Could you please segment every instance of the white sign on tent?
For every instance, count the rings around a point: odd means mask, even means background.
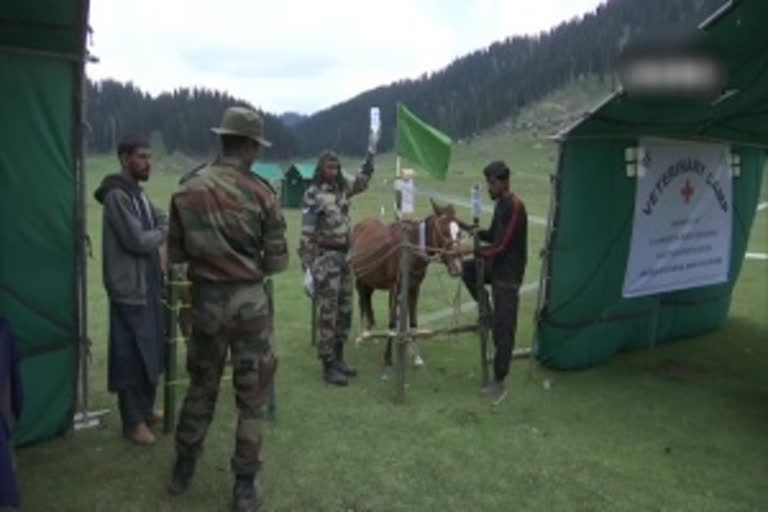
[[[729,275],[732,226],[732,180],[729,161],[730,148],[723,144],[707,144],[648,139],[640,139],[639,144],[639,169],[637,181],[632,236],[623,289],[623,297],[637,297],[727,282]]]

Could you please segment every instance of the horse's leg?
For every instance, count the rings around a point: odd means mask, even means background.
[[[412,329],[416,329],[418,325],[417,318],[417,308],[420,285],[420,283],[415,283],[410,287],[409,294],[409,324]]]
[[[376,323],[374,310],[372,304],[372,296],[376,290],[370,286],[366,304],[369,317],[369,329],[375,327]]]
[[[373,289],[365,284],[360,280],[355,281],[358,294],[359,307],[360,311],[360,320],[363,331],[367,331],[371,329],[373,325],[373,318],[371,300]]]
[[[411,342],[411,352],[413,356],[413,362],[416,367],[422,367],[424,362],[420,354],[418,343],[418,339],[415,335],[418,325],[417,310],[418,312],[418,300],[421,283],[415,283],[410,287],[409,294],[409,323],[411,328],[414,332],[414,337]]]

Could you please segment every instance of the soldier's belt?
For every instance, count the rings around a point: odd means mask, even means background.
[[[191,276],[190,279],[192,286],[201,286],[205,287],[210,286],[250,286],[264,284],[267,276],[255,276],[252,278],[235,278],[223,277],[217,278],[198,276]]]
[[[323,250],[332,251],[347,252],[349,249],[349,243],[342,242],[321,241],[317,242],[317,247]]]

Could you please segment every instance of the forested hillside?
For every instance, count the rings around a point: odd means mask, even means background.
[[[619,52],[630,41],[648,37],[675,37],[693,29],[722,5],[725,0],[611,0],[592,12],[561,24],[534,37],[511,37],[459,58],[441,70],[376,88],[307,117],[291,113],[277,114],[265,113],[266,129],[275,146],[265,157],[270,158],[313,155],[328,147],[347,154],[361,154],[365,149],[369,106],[381,107],[383,131],[380,149],[385,151],[392,148],[395,104],[401,100],[418,115],[455,138],[472,136],[516,115],[523,107],[583,76],[596,76],[604,82],[611,82]],[[200,155],[210,152],[214,140],[208,129],[218,123],[222,112],[227,106],[248,103],[223,92],[201,89],[179,89],[153,98],[131,84],[106,81],[88,84],[88,118],[90,126],[90,150],[107,151],[114,149],[115,138],[124,133],[160,133],[168,150]]]
[[[395,102],[402,101],[424,119],[454,137],[466,137],[488,128],[513,115],[523,106],[540,99],[580,75],[597,75],[606,80],[611,79],[620,50],[633,38],[681,36],[686,30],[691,30],[723,4],[723,0],[612,0],[584,16],[561,24],[535,37],[512,37],[460,58],[442,70],[411,80],[404,80],[368,91],[352,99],[315,114],[297,126],[297,138],[302,152],[315,153],[325,147],[337,148],[346,153],[359,153],[364,149],[365,139],[360,130],[365,128],[369,105],[378,105],[382,111],[383,135],[381,147],[391,148],[393,137]]]
[[[191,90],[183,88],[154,98],[130,83],[126,84],[108,80],[96,83],[89,82],[87,88],[87,116],[90,127],[89,138],[89,149],[99,152],[112,151],[115,147],[115,142],[122,134],[149,134],[159,132],[168,151],[179,151],[193,156],[208,153],[215,139],[209,128],[219,125],[223,111],[229,106],[238,105],[250,106],[246,101],[237,99],[226,93],[196,88]],[[276,116],[266,113],[265,118],[265,129],[274,145],[265,156],[278,158],[294,155],[298,150],[292,131],[284,126]]]

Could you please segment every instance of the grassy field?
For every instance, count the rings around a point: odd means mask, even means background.
[[[425,511],[430,510],[623,511],[755,511],[768,509],[768,440],[768,374],[763,368],[768,360],[768,261],[747,260],[735,291],[730,322],[722,332],[644,352],[620,355],[608,364],[588,371],[557,373],[537,368],[529,375],[528,361],[514,362],[506,401],[494,409],[477,396],[479,357],[476,339],[469,336],[433,340],[422,344],[427,368],[408,371],[407,405],[393,405],[393,381],[382,379],[382,344],[350,347],[349,358],[362,373],[347,389],[333,389],[321,383],[319,364],[309,344],[308,307],[295,254],[299,223],[298,211],[287,211],[292,257],[291,269],[276,278],[276,327],[281,360],[278,378],[278,421],[265,429],[265,468],[262,478],[270,511]],[[114,397],[106,393],[106,301],[100,275],[100,209],[89,193],[88,220],[95,251],[89,267],[90,334],[93,341],[92,407],[113,409],[105,427],[21,450],[19,457],[25,511],[226,511],[231,484],[228,462],[232,449],[235,414],[230,382],[225,381],[200,467],[189,493],[177,499],[164,493],[173,455],[172,439],[164,436],[154,448],[140,449],[121,439]],[[485,162],[505,157],[514,169],[513,186],[523,197],[531,214],[546,217],[553,147],[527,133],[493,136],[457,146],[451,179],[432,188],[465,198]],[[391,217],[392,156],[381,158],[372,189],[353,203],[353,218],[378,215],[383,204],[386,217]],[[435,265],[426,281],[420,310],[423,314],[451,306],[457,283]],[[148,190],[153,199],[165,207],[182,166],[177,158],[159,157]],[[518,337],[521,347],[531,342],[535,292],[523,296]],[[116,166],[112,156],[93,156],[89,161],[89,192]],[[530,227],[530,265],[525,282],[537,281],[543,227]],[[768,252],[768,211],[761,212],[754,226],[750,252]],[[676,375],[655,371],[668,361],[686,364],[690,371]],[[379,319],[383,318],[383,296],[378,296]],[[419,200],[420,214],[426,213],[427,200]],[[768,201],[768,189],[764,185],[761,201]]]

